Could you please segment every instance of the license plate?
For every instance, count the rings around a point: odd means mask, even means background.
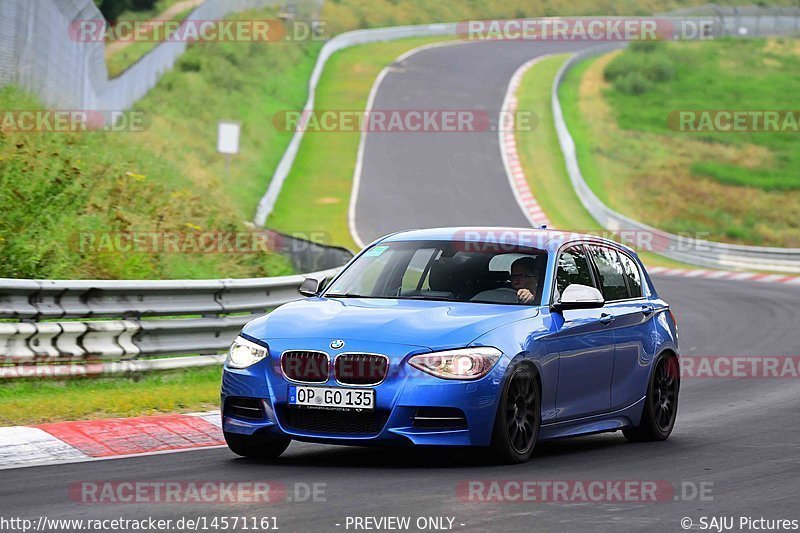
[[[375,391],[371,389],[358,389],[330,387],[289,386],[289,405],[295,406],[365,410],[373,410],[375,402]]]

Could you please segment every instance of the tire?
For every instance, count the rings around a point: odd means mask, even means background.
[[[517,365],[512,371],[503,388],[496,414],[491,445],[496,459],[503,464],[516,464],[526,462],[531,456],[535,447],[541,423],[540,393],[538,383],[534,375],[534,371],[525,365]]]
[[[292,440],[284,437],[273,437],[268,439],[257,435],[246,435],[224,432],[224,438],[230,450],[237,455],[248,458],[257,459],[274,459],[278,457],[286,450]]]
[[[680,383],[677,357],[671,354],[662,354],[656,360],[650,380],[640,423],[638,426],[623,429],[623,434],[629,441],[636,442],[661,441],[666,440],[673,430],[677,414]]]

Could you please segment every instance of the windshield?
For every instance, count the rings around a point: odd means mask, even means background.
[[[540,305],[546,265],[546,252],[532,248],[471,242],[435,241],[382,242],[365,251],[324,293],[325,297],[414,299],[524,305]]]

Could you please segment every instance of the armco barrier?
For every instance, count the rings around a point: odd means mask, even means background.
[[[584,206],[603,228],[615,232],[633,231],[638,233],[645,232],[660,243],[658,253],[673,259],[700,266],[721,269],[735,269],[764,270],[791,273],[800,273],[800,248],[781,248],[735,245],[695,239],[690,242],[686,238],[659,230],[625,216],[609,208],[595,195],[582,176],[577,158],[575,143],[566,125],[558,96],[558,91],[567,72],[582,59],[611,51],[623,45],[617,44],[594,47],[571,56],[562,66],[555,78],[551,93],[551,100],[556,131],[565,160],[567,170],[574,189]]]
[[[71,364],[59,369],[55,364],[94,362],[91,373],[186,367],[216,364],[221,360],[216,355],[224,351],[245,323],[280,305],[300,298],[297,288],[307,276],[331,278],[339,269],[332,269],[311,274],[255,279],[124,281],[65,281],[0,279],[0,338],[0,377],[26,377],[32,375],[63,375],[67,366],[80,376],[85,372]],[[156,356],[176,356],[185,354],[194,356],[152,360]]]

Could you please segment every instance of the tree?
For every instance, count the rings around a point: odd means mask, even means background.
[[[95,0],[95,1],[106,20],[114,20],[123,12],[131,8],[131,0]]]

